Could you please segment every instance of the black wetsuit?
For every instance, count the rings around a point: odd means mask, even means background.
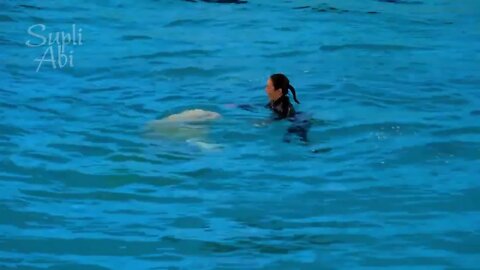
[[[308,142],[307,135],[308,131],[311,125],[311,120],[309,116],[301,112],[296,112],[292,104],[291,104],[288,96],[283,96],[273,102],[270,102],[265,105],[265,107],[270,109],[274,112],[273,116],[273,120],[277,120],[286,119],[293,124],[288,128],[286,133],[283,140],[290,143],[292,134],[297,135],[302,142]],[[257,107],[250,104],[239,104],[238,107],[245,110],[253,112],[257,111]]]
[[[298,136],[302,142],[307,142],[307,136],[308,130],[311,124],[309,118],[301,112],[296,112],[288,97],[289,96],[284,95],[276,100],[268,102],[265,106],[273,111],[276,115],[275,120],[288,119],[292,124],[287,130],[287,132],[284,137],[284,141],[289,142],[291,141],[291,135],[294,134]]]
[[[296,113],[294,109],[292,104],[290,102],[288,96],[285,95],[274,101],[271,101],[264,106],[268,108],[269,108],[274,112],[276,113],[277,117],[277,119],[280,119],[287,118],[295,116]]]

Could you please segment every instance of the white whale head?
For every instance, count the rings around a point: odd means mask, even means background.
[[[147,126],[148,135],[156,137],[161,137],[165,138],[186,140],[191,139],[201,139],[207,137],[209,129],[206,124],[221,117],[219,113],[197,109],[191,109],[193,110],[188,110],[162,118],[158,120],[151,121]]]
[[[213,120],[217,119],[221,117],[221,115],[215,112],[202,110],[200,109],[193,109],[191,110],[187,110],[180,113],[171,115],[164,118],[162,120],[169,122],[201,122]]]

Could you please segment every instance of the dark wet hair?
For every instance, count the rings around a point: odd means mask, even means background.
[[[284,96],[287,95],[289,89],[290,90],[293,96],[294,101],[299,104],[300,104],[296,96],[296,92],[294,87],[290,84],[288,78],[283,74],[279,73],[269,76],[272,81],[273,85],[275,89],[282,89],[282,93]]]

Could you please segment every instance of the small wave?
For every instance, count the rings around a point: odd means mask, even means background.
[[[94,146],[90,146],[83,144],[82,145],[78,144],[55,143],[54,143],[49,144],[49,146],[64,152],[68,152],[80,154],[84,156],[90,157],[91,156],[106,156],[112,153],[114,153],[112,150],[105,147]]]
[[[434,142],[418,145],[400,148],[400,149],[392,152],[390,160],[387,163],[399,165],[418,164],[432,163],[439,163],[444,164],[450,160],[456,159],[473,160],[478,160],[480,156],[480,143],[476,142],[458,141],[441,141],[439,142]]]
[[[425,50],[425,48],[416,47],[403,45],[385,44],[370,44],[367,43],[363,44],[354,44],[332,45],[324,45],[320,47],[321,50],[326,51],[352,50],[359,50],[380,51],[393,51],[416,50]]]
[[[5,15],[0,15],[0,22],[15,22],[15,20],[9,16]]]
[[[183,26],[187,26],[204,25],[213,21],[210,19],[196,19],[198,20],[190,19],[180,19],[168,23],[163,27],[172,27]]]
[[[417,1],[401,0],[376,0],[379,2],[389,3],[396,4],[403,4],[416,5],[423,4],[423,2],[421,1]]]
[[[178,77],[193,76],[206,77],[210,77],[223,74],[223,73],[230,72],[228,71],[230,70],[217,68],[209,69],[194,67],[189,66],[191,67],[176,68],[172,68],[161,70],[159,73],[166,76],[171,77]]]
[[[27,9],[37,10],[41,10],[45,9],[37,6],[22,4],[17,6],[19,6],[19,7]]]
[[[322,131],[319,135],[323,137],[327,137],[338,138],[344,136],[357,136],[363,134],[368,134],[375,131],[380,131],[386,133],[396,134],[401,133],[402,135],[409,134],[414,134],[423,130],[426,130],[441,126],[435,125],[429,124],[429,125],[417,123],[386,122],[381,123],[361,124],[349,126],[344,126],[336,128],[332,128]]]
[[[341,9],[329,6],[325,6],[327,7],[323,7],[313,8],[314,11],[319,12],[324,12],[337,13],[341,14],[342,13],[347,13],[351,11],[345,9]]]
[[[0,128],[1,132],[2,135],[17,136],[21,136],[27,134],[29,133],[25,130],[21,128],[16,127],[11,125],[5,124],[0,124]]]
[[[136,55],[123,57],[118,59],[145,59],[150,60],[158,58],[175,57],[194,57],[196,56],[201,57],[210,56],[220,51],[216,50],[207,50],[191,49],[193,50],[171,51],[164,51],[148,54]]]
[[[278,52],[265,55],[263,56],[268,58],[272,57],[292,57],[305,55],[309,55],[316,52],[312,51],[286,51],[284,52]]]
[[[243,0],[185,0],[183,1],[190,2],[198,2],[198,1],[202,2],[211,3],[228,4],[244,4],[248,3],[247,1]]]
[[[449,129],[436,131],[432,132],[433,135],[442,136],[451,136],[456,135],[454,136],[461,135],[467,135],[469,134],[480,135],[480,127],[478,126],[472,126],[468,127],[454,128]]]
[[[151,40],[152,38],[152,37],[144,35],[124,35],[120,38],[123,40],[129,41],[132,40]]]

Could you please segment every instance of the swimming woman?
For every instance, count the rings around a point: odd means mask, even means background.
[[[284,141],[290,142],[292,133],[296,135],[304,142],[307,142],[307,133],[310,126],[309,118],[304,116],[301,112],[296,112],[287,95],[289,90],[293,94],[293,99],[298,105],[300,103],[297,98],[295,88],[290,83],[288,78],[283,74],[278,73],[272,75],[268,78],[265,90],[268,96],[269,102],[265,106],[274,112],[276,120],[283,119],[287,119],[292,122],[292,126],[289,127],[284,137]]]
[[[290,84],[288,79],[285,75],[281,74],[274,74],[269,77],[266,85],[265,90],[267,94],[270,101],[266,105],[265,107],[270,108],[274,112],[275,112],[279,119],[295,116],[295,111],[287,95],[289,89],[292,92],[294,101],[298,104],[300,103],[296,97],[296,93],[294,87]]]

